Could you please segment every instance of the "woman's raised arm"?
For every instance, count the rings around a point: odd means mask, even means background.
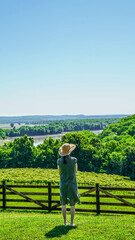
[[[77,174],[78,168],[78,166],[76,162],[75,167],[75,171]]]
[[[58,164],[58,169],[60,175],[60,169]]]

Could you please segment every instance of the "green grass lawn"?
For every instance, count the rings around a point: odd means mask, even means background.
[[[38,210],[40,211],[20,210],[14,210],[8,209],[4,211],[0,209],[0,240],[21,240],[64,239],[93,239],[97,240],[100,239],[107,240],[105,239],[114,240],[112,239],[120,240],[118,239],[124,240],[135,239],[135,215],[106,214],[96,215],[96,213],[92,213],[88,214],[76,212],[75,221],[76,226],[72,228],[69,226],[63,226],[63,221],[61,212],[59,211],[48,213],[48,211]],[[0,182],[4,179],[6,180],[7,184],[14,183],[36,184],[47,185],[47,180],[55,182],[56,186],[58,184],[59,176],[57,170],[27,169],[0,169]],[[79,172],[77,178],[81,185],[86,185],[86,183],[94,187],[96,182],[100,182],[100,186],[131,187],[135,188],[135,182],[131,181],[127,178],[115,175],[88,173]],[[134,208],[127,206],[107,206],[101,205],[101,210],[121,210],[134,211]],[[13,187],[13,189],[23,192],[40,192],[46,193],[48,188],[21,188]],[[26,206],[37,207],[36,203],[26,202],[11,202],[7,201],[7,207],[16,206]],[[47,195],[26,195],[32,198],[40,200],[49,200]],[[113,194],[123,194],[135,196],[135,192],[125,191],[121,192],[112,190],[108,191]],[[119,203],[119,201],[113,198],[102,197],[99,201],[103,202],[114,203],[114,202]],[[96,197],[88,196],[90,197],[81,197],[81,201],[96,202]],[[96,205],[76,205],[76,208],[96,209]],[[7,194],[7,200],[14,199],[18,200],[23,198],[17,195],[13,195]],[[0,189],[0,206],[2,206],[2,189]],[[58,196],[52,196],[52,200],[59,201],[60,197]],[[135,204],[135,199],[124,199],[130,202]],[[52,189],[52,193],[59,193],[59,189]],[[87,191],[83,189],[79,189],[79,193]],[[70,222],[70,214],[69,211],[67,220]],[[10,193],[9,189],[6,193]],[[91,193],[95,195],[95,192]],[[46,206],[49,203],[45,203]]]
[[[42,211],[16,211],[8,210],[4,211],[0,210],[0,240],[34,240],[39,239],[37,240],[50,239],[88,239],[102,239],[107,240],[107,239],[111,240],[115,239],[120,240],[135,239],[135,217],[130,215],[102,215],[97,216],[96,214],[75,213],[75,227],[63,226],[63,221],[61,212],[55,212],[49,213]],[[70,222],[70,214],[68,211],[67,217],[68,222]]]
[[[6,205],[8,207],[17,206],[24,207],[22,206],[29,207],[41,207],[36,204],[37,203],[28,202],[23,198],[22,197],[15,194],[7,195],[11,192],[8,190],[5,191],[7,192],[6,199],[7,200]],[[76,208],[82,209],[92,209],[96,210],[96,206],[95,201],[96,203],[95,191],[87,197],[80,197],[82,203],[85,202],[90,202],[90,204],[86,204],[76,205]],[[100,209],[103,210],[110,210],[135,211],[135,210],[133,207],[127,206],[120,206],[104,205],[100,205]],[[38,193],[43,193],[43,194],[48,192],[48,189],[46,188],[20,188],[14,187],[12,188],[22,193],[25,192],[30,192],[28,193],[34,192]],[[115,195],[127,195],[131,196],[131,195],[135,197],[135,192],[121,191],[117,191],[111,190],[107,192],[109,192]],[[112,204],[113,203],[121,203],[120,201],[115,199],[116,198],[107,198],[107,196],[105,197],[100,197],[100,201],[101,203],[103,202]],[[48,195],[31,195],[27,194],[26,196],[36,200],[42,200],[40,201],[48,200]],[[60,200],[60,196],[52,196],[52,200],[54,201],[58,201]],[[0,189],[0,208],[2,205],[2,189]],[[130,199],[124,198],[125,200],[130,202],[131,203],[135,204],[135,199]],[[52,191],[52,193],[59,193],[59,188],[57,189],[53,188]],[[79,189],[79,192],[80,194],[89,190],[85,189]],[[43,204],[48,206],[48,202],[42,202]],[[24,200],[24,202],[17,202],[17,200]],[[11,201],[8,200],[13,199],[15,200],[15,202]],[[57,203],[52,203],[52,207],[53,206]],[[94,197],[90,197],[93,193]],[[101,192],[101,194],[105,196],[105,194],[102,194]]]

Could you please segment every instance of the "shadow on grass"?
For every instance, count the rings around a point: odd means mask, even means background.
[[[69,231],[74,229],[78,227],[76,226],[73,227],[69,226],[59,225],[61,226],[57,226],[47,233],[46,232],[45,237],[49,238],[60,237],[63,235],[66,235]]]

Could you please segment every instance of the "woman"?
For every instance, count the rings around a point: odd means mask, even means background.
[[[60,202],[62,206],[62,212],[64,220],[64,225],[67,225],[66,216],[66,204],[69,203],[71,207],[70,209],[71,213],[71,221],[70,226],[71,226],[75,225],[73,224],[75,209],[75,203],[80,203],[80,199],[78,193],[76,177],[77,169],[77,159],[73,157],[70,156],[70,153],[75,149],[76,145],[74,144],[65,143],[60,147],[59,151],[58,151],[61,156],[61,158],[57,160],[57,164],[60,176]]]

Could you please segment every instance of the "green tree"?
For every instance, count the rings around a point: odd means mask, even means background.
[[[0,139],[5,139],[6,138],[6,134],[5,130],[0,128]]]
[[[10,123],[10,125],[13,129],[14,126],[14,123]]]
[[[31,167],[33,166],[34,158],[33,143],[33,138],[28,138],[28,137],[26,134],[25,136],[20,138],[16,138],[13,143],[13,145],[11,153],[12,161],[12,165],[10,167],[16,168],[19,167],[23,168],[26,167]]]
[[[122,175],[131,177],[131,179],[135,179],[135,147],[132,147],[131,146],[127,147],[123,152],[123,155],[121,163],[121,173]]]

